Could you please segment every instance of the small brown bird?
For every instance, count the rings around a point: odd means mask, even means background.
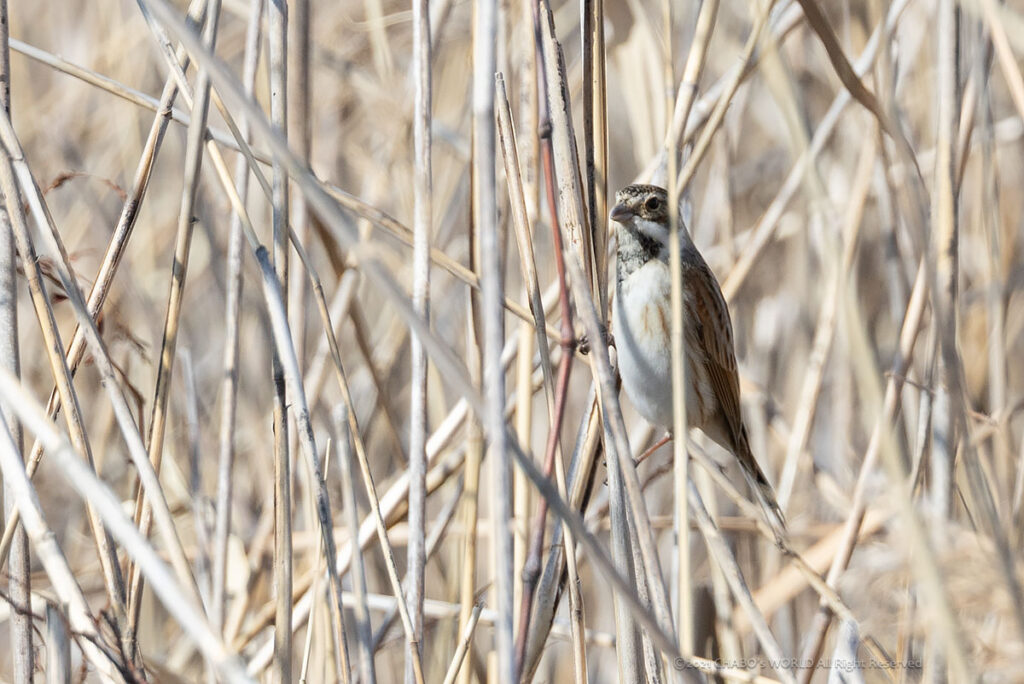
[[[618,191],[610,218],[618,224],[617,280],[612,323],[623,387],[639,414],[655,425],[671,430],[673,419],[673,399],[671,373],[671,277],[669,265],[669,201],[665,188],[636,184]],[[689,427],[696,427],[735,456],[777,535],[784,529],[784,520],[772,488],[752,453],[740,410],[740,390],[730,317],[719,284],[679,219],[685,339],[686,416]]]

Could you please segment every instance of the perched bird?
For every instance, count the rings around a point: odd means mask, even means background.
[[[671,430],[673,423],[673,398],[671,372],[671,276],[669,262],[670,207],[666,190],[658,186],[637,184],[620,189],[609,217],[618,224],[617,275],[612,317],[613,332],[623,386],[637,412],[653,424]],[[681,253],[685,342],[686,414],[688,427],[696,427],[735,456],[777,535],[784,529],[783,517],[772,488],[753,456],[740,410],[740,390],[730,317],[720,286],[680,219],[678,223]]]

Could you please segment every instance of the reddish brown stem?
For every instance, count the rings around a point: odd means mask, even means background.
[[[575,347],[568,288],[566,279],[562,237],[557,208],[556,187],[553,168],[553,154],[547,96],[547,84],[544,68],[538,68],[540,117],[539,123],[545,183],[551,219],[551,229],[559,287],[559,297],[562,314],[560,326],[562,354],[555,391],[555,409],[547,441],[543,472],[546,478],[551,477],[560,437]],[[522,671],[534,595],[540,574],[548,504],[546,497],[540,499],[532,531],[529,552],[522,574],[523,590],[521,600],[519,626],[516,643],[516,679]],[[534,35],[539,64],[544,64],[540,40],[539,7],[534,3]]]

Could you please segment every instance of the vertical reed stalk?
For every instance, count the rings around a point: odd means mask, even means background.
[[[292,605],[291,601],[293,577],[292,538],[292,478],[289,449],[290,445],[285,376],[281,358],[282,350],[275,345],[272,366],[273,389],[274,393],[273,427],[275,536],[274,541],[274,591],[276,596],[274,681],[284,683],[292,678]],[[270,111],[271,124],[282,137],[288,136],[287,68],[288,6],[286,0],[269,0],[267,7],[268,12]],[[272,179],[273,262],[275,273],[284,301],[288,296],[288,177],[282,164],[275,160]]]
[[[33,668],[30,565],[27,536],[23,528],[18,527],[12,540],[9,568],[9,596],[14,609],[10,614],[10,650],[13,667],[12,680],[16,684],[31,683]],[[5,209],[0,209],[0,366],[16,376],[21,374],[16,280],[17,262],[14,233]],[[0,0],[0,105],[10,116],[10,68],[8,0]],[[0,406],[4,419],[10,427],[11,433],[17,451],[24,460],[22,429],[7,406]],[[13,492],[4,480],[2,518],[7,520],[16,509]]]
[[[235,452],[235,433],[239,375],[240,308],[243,290],[242,268],[243,248],[243,236],[240,213],[232,213],[230,226],[225,321],[224,371],[221,386],[221,415],[220,420],[216,514],[213,550],[213,582],[211,617],[216,627],[224,629],[225,592],[228,540],[230,533],[233,484],[232,469]],[[251,95],[254,89],[260,49],[260,41],[263,10],[263,0],[252,0],[246,32],[243,83],[247,93]],[[248,193],[249,171],[244,156],[239,156],[235,169],[235,181],[239,197],[243,204]],[[248,138],[248,123],[243,121],[240,129],[243,137]]]
[[[413,304],[416,311],[429,325],[429,260],[432,217],[431,114],[431,50],[429,9],[427,0],[413,0],[413,57],[412,64],[414,87],[413,135],[414,139],[414,215]],[[413,667],[414,661],[422,659],[423,617],[425,558],[425,535],[427,404],[427,356],[420,339],[413,333],[411,340],[410,422],[409,462],[410,483],[408,516],[410,535],[407,551],[409,571],[406,597],[413,623],[414,641],[407,642],[406,649],[420,648],[420,653],[406,653],[405,683],[413,684],[415,675]]]
[[[473,125],[472,154],[473,222],[480,240],[481,268],[481,314],[483,326],[483,369],[486,409],[484,420],[490,440],[489,453],[491,464],[491,510],[494,578],[497,610],[500,617],[495,627],[499,679],[508,682],[518,681],[514,657],[513,631],[512,542],[509,523],[511,519],[511,477],[504,412],[505,400],[505,385],[501,354],[504,339],[503,274],[502,246],[498,236],[495,167],[495,119],[494,114],[498,8],[496,0],[477,0],[474,5],[473,56],[473,91],[472,99]]]

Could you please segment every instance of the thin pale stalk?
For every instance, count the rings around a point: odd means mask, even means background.
[[[678,128],[671,125],[676,107],[681,121],[688,120],[706,58],[708,46],[717,15],[717,0],[705,0],[701,4],[693,39],[684,69],[678,97],[674,97],[675,79],[674,70],[672,4],[666,0],[664,4],[665,47],[666,124],[668,128],[666,139],[667,183],[669,191],[671,299],[672,303],[671,332],[673,413],[673,434],[680,436],[687,434],[686,401],[685,325],[683,300],[679,201],[681,189],[677,183],[679,153]],[[688,519],[690,482],[689,459],[685,438],[673,440],[674,529],[676,542],[676,613],[680,650],[685,655],[695,653],[691,550]]]
[[[482,603],[477,603],[474,607],[469,620],[462,631],[458,646],[444,678],[443,684],[454,684],[473,638],[474,633],[479,619],[482,608]]]
[[[604,34],[604,0],[585,0],[580,3],[581,13],[581,45],[583,68],[583,87],[585,170],[587,205],[595,263],[595,297],[602,320],[606,319],[608,311],[608,276],[607,249],[608,244],[607,197],[607,169],[608,149],[605,39]]]
[[[16,376],[21,375],[17,315],[17,262],[14,233],[5,209],[0,209],[0,366]],[[33,635],[31,610],[12,610],[10,616],[10,641],[13,681],[17,684],[29,684],[32,679],[33,666],[32,647]],[[31,592],[30,562],[28,550],[28,538],[24,529],[18,527],[12,542],[12,550],[8,572],[10,601],[15,606],[30,606]],[[8,0],[0,0],[0,106],[10,114],[10,65]],[[5,420],[10,427],[13,441],[20,458],[24,461],[22,429],[7,406],[0,406]],[[14,501],[14,494],[5,483],[3,489],[3,519],[7,520],[17,508]],[[63,647],[67,648],[66,633]]]
[[[346,520],[346,524],[349,529],[353,593],[355,597],[354,608],[359,655],[359,669],[360,681],[370,684],[376,682],[374,655],[372,644],[372,630],[366,597],[367,591],[365,569],[359,543],[359,520],[356,502],[357,491],[351,472],[352,453],[347,410],[343,405],[339,405],[334,414],[334,419],[339,448],[339,462]]]
[[[274,506],[275,513],[274,564],[273,586],[276,598],[275,635],[275,664],[273,681],[285,683],[291,679],[292,645],[292,605],[291,600],[293,579],[292,556],[292,479],[289,450],[290,445],[287,407],[286,384],[279,345],[275,345],[272,367],[274,393],[273,410]],[[270,123],[287,144],[287,42],[288,8],[286,0],[271,0],[267,3],[269,51]],[[283,164],[274,159],[272,184],[273,262],[275,275],[283,298],[287,301],[288,285],[288,179]]]
[[[48,602],[46,608],[46,684],[71,684],[72,664],[71,657],[70,642],[63,612],[55,605]]]
[[[291,128],[289,138],[302,159],[311,159],[314,114],[312,106],[313,73],[311,69],[311,55],[312,47],[311,24],[312,0],[291,0],[292,16],[288,26],[292,33],[288,47],[291,52],[287,71],[289,104],[288,124]],[[300,363],[300,368],[305,368],[306,326],[306,280],[299,271],[290,273],[291,279],[288,290],[289,299],[288,304],[290,327]],[[289,200],[290,217],[287,222],[300,243],[308,246],[308,210],[304,199],[301,194]]]
[[[241,218],[233,212],[230,226],[225,323],[224,371],[221,386],[221,417],[219,435],[216,517],[213,548],[213,586],[210,616],[219,630],[224,628],[225,588],[227,564],[227,548],[231,525],[231,507],[233,483],[232,472],[238,384],[240,307],[243,289],[242,269],[243,249]],[[259,53],[263,0],[252,0],[246,34],[243,82],[247,92],[251,95],[254,89]],[[240,157],[235,166],[235,181],[242,204],[248,194],[249,172],[245,159]],[[248,124],[243,122],[241,129],[243,136],[248,137]]]
[[[461,478],[456,483],[454,492],[432,523],[426,539],[426,559],[428,563],[434,556],[436,551],[457,511],[458,511],[464,489]],[[381,620],[378,628],[373,636],[372,643],[374,652],[379,648],[398,615],[397,610],[392,610],[385,618]],[[403,586],[408,584],[408,574],[403,579]],[[438,487],[445,483],[441,482]],[[438,489],[434,486],[433,491]]]
[[[473,83],[472,90],[473,136],[472,156],[473,224],[479,238],[481,278],[481,315],[483,326],[483,373],[486,410],[481,415],[491,439],[489,447],[491,474],[491,508],[494,586],[497,610],[504,617],[495,629],[499,679],[509,682],[518,681],[514,658],[512,565],[511,512],[511,471],[508,450],[508,433],[504,418],[505,388],[501,357],[504,335],[502,249],[498,236],[495,170],[495,93],[494,76],[496,69],[498,7],[496,0],[476,0],[473,30]]]
[[[960,51],[954,0],[940,0],[937,5],[936,78],[937,103],[936,120],[936,149],[931,211],[932,221],[931,252],[935,259],[935,276],[939,290],[932,292],[932,305],[936,312],[932,325],[941,326],[939,339],[942,351],[939,369],[940,386],[936,388],[932,446],[930,465],[930,496],[933,512],[944,519],[951,515],[954,493],[954,458],[959,439],[959,401],[950,395],[959,392],[956,377],[961,371],[956,349],[959,290],[959,241],[954,162],[955,129],[959,113],[957,57]]]
[[[300,668],[299,683],[306,684],[312,648],[312,639],[315,628],[316,609],[320,602],[314,600],[307,623],[307,628]],[[320,597],[322,593],[320,582],[323,573],[321,564],[322,550],[322,538],[318,537],[316,546],[314,583],[312,589],[313,597]]]
[[[465,427],[464,462],[464,487],[461,519],[465,530],[461,564],[459,570],[460,613],[459,618],[460,631],[466,629],[477,601],[476,585],[479,508],[479,492],[483,454],[483,433],[478,417],[469,416]],[[470,293],[470,302],[467,308],[466,356],[470,381],[476,386],[482,386],[482,367],[480,331],[474,316],[476,293]],[[472,680],[472,668],[467,667],[461,670],[461,684],[470,684]]]
[[[427,0],[412,0],[413,42],[414,103],[413,120],[414,180],[413,306],[419,316],[429,323],[429,266],[430,237],[432,224],[431,107],[431,53],[429,11]],[[422,658],[424,578],[425,570],[425,515],[427,459],[425,450],[427,434],[427,354],[415,333],[411,338],[410,423],[409,456],[410,487],[408,520],[411,534],[407,551],[409,574],[406,597],[411,613],[414,639],[407,642],[405,682],[411,684],[415,681],[414,663]],[[419,649],[418,654],[409,652],[413,648]]]

